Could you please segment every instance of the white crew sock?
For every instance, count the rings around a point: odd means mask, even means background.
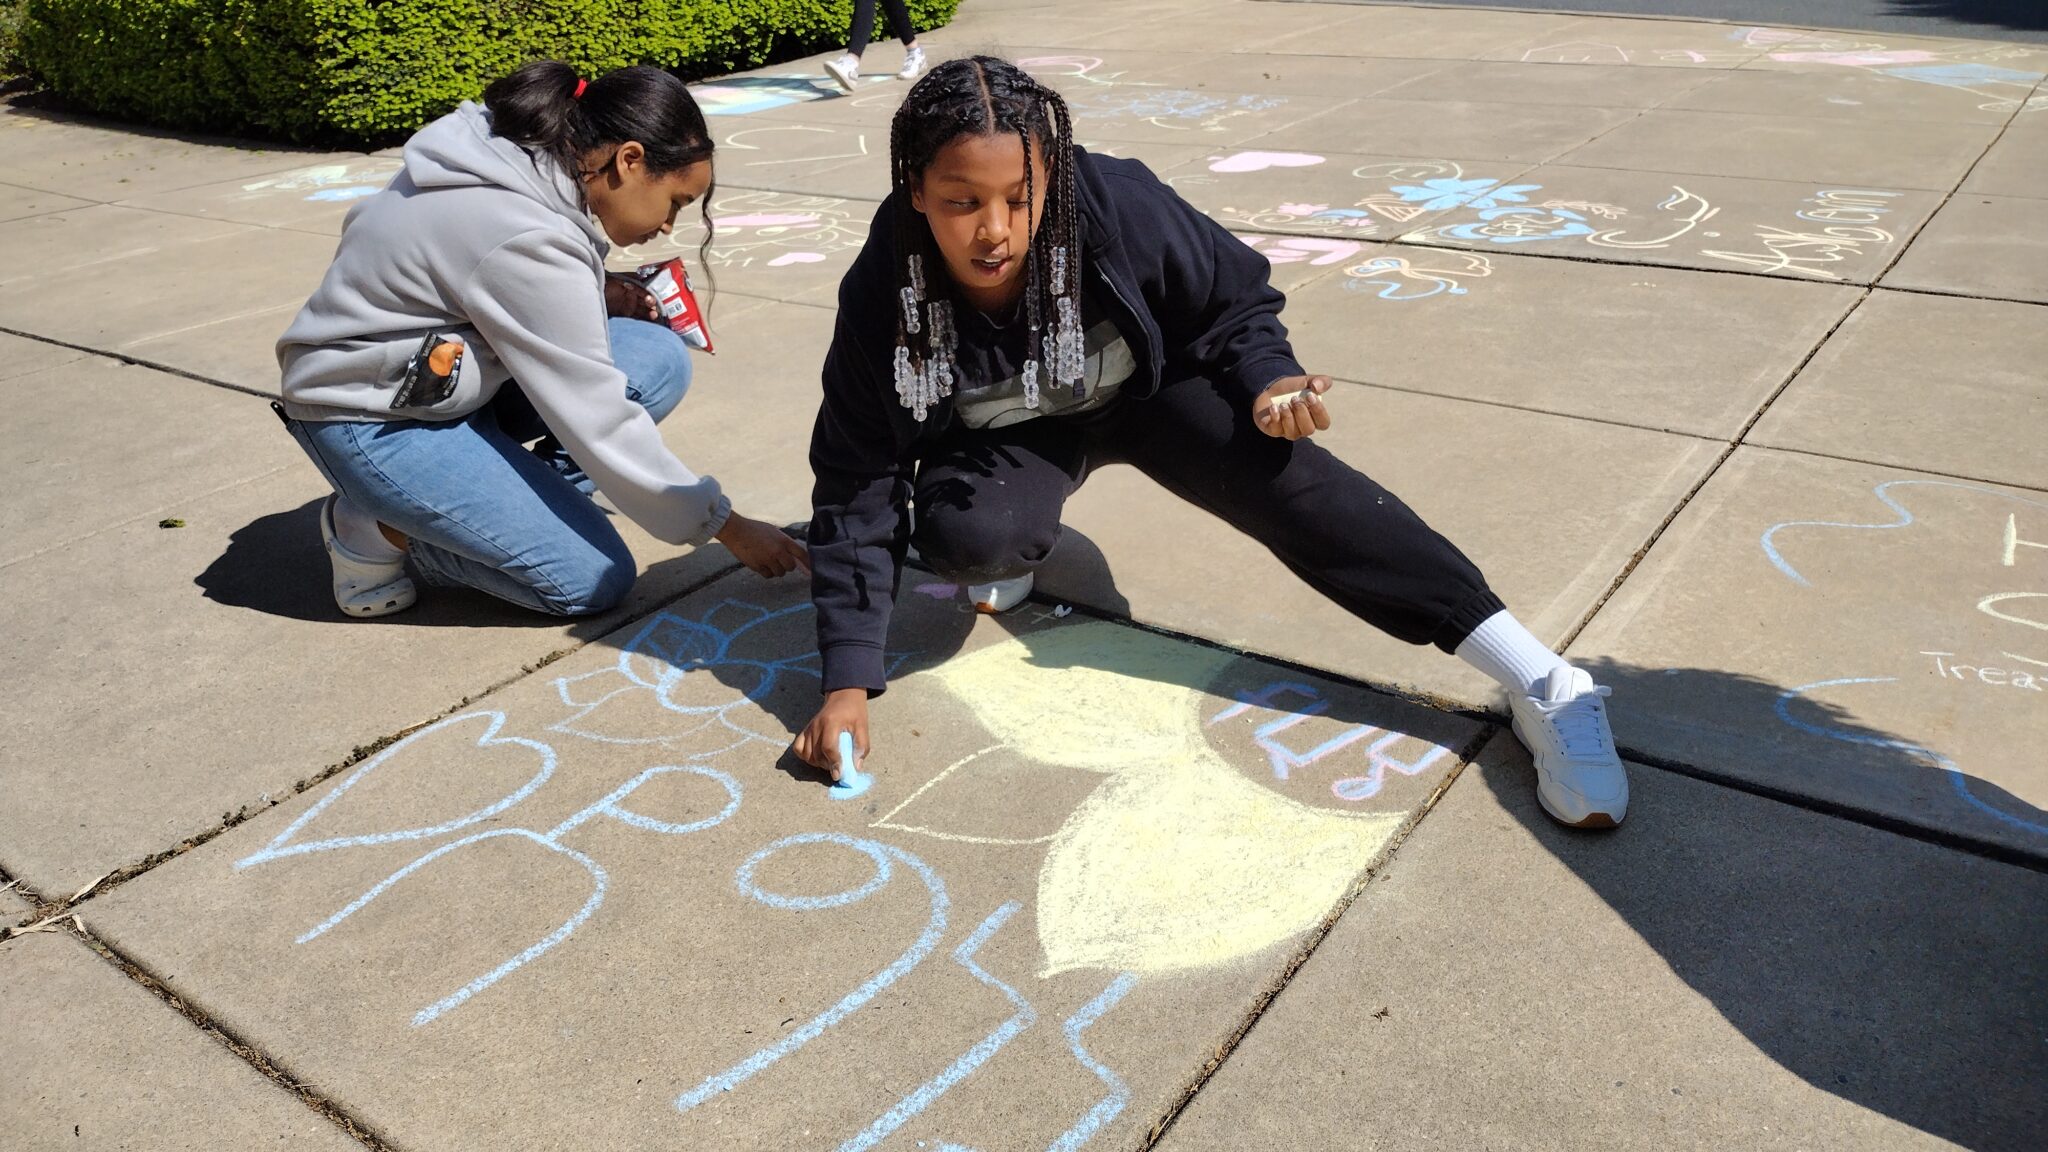
[[[346,496],[337,496],[332,513],[333,526],[337,538],[344,549],[366,561],[373,562],[389,562],[403,559],[406,550],[392,544],[383,534],[376,519],[356,506]]]
[[[1490,677],[1513,695],[1542,695],[1542,686],[1553,670],[1568,663],[1544,645],[1507,611],[1503,610],[1484,620],[1456,649],[1457,657]]]

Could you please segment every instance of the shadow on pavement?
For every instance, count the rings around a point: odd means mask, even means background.
[[[418,606],[392,616],[365,620],[343,616],[332,601],[329,564],[320,542],[319,513],[322,499],[316,499],[291,510],[265,515],[231,534],[227,549],[194,579],[207,599],[225,605],[298,620],[355,627],[372,626],[420,628],[561,628],[565,619],[521,608],[468,588],[423,588]],[[629,615],[647,612],[655,606],[642,599],[622,608],[578,621],[566,633],[575,640],[593,640],[618,628]],[[662,582],[665,570],[690,562],[695,553],[654,563],[641,572],[640,583]],[[699,559],[694,567],[707,573],[714,570]]]
[[[1636,803],[1625,826],[1610,833],[1582,833],[1555,825],[1535,802],[1527,753],[1503,739],[1470,767],[1511,814],[1656,951],[1671,970],[1763,1054],[1817,1089],[1974,1152],[2015,1152],[2036,1147],[2048,1118],[2048,887],[2034,871],[1957,854],[1934,845],[1674,779],[1654,769],[1635,768]],[[1766,712],[1779,687],[1742,677],[1685,670],[1705,691],[1750,696]],[[1645,1037],[1620,1043],[1655,1043],[1657,1020],[1616,1020],[1615,1027]],[[1871,758],[1898,758],[1898,772],[1929,770],[1901,753],[1871,746]],[[1609,667],[1604,674],[1617,683],[1657,671]],[[1708,801],[1689,811],[1659,806],[1676,795]],[[1830,721],[1851,729],[1851,719],[1835,714]]]
[[[1989,29],[2002,29],[2016,31],[2048,31],[2048,5],[2036,0],[1885,0],[1890,15],[1927,17]]]

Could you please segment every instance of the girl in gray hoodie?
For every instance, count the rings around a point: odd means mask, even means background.
[[[566,616],[602,612],[621,601],[637,575],[634,558],[592,498],[597,492],[662,541],[699,544],[718,539],[752,570],[772,578],[807,565],[804,548],[771,525],[739,516],[712,477],[695,475],[666,448],[655,426],[689,386],[689,352],[636,283],[606,278],[609,244],[634,245],[669,232],[680,209],[709,200],[713,144],[702,114],[682,82],[656,68],[626,68],[586,83],[566,64],[544,60],[523,67],[412,137],[393,183],[349,212],[333,265],[278,344],[286,425],[336,490],[320,514],[337,604],[351,616],[380,616],[409,607],[417,596],[405,559],[431,584],[468,586],[534,609]]]

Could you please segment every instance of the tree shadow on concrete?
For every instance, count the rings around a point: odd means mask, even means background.
[[[336,608],[331,594],[329,562],[321,545],[319,518],[322,497],[290,510],[264,515],[232,533],[226,550],[193,580],[209,601],[301,621],[358,627],[371,626],[422,629],[453,628],[511,628],[562,629],[565,619],[520,607],[468,588],[423,587],[417,606],[388,617],[360,619],[345,616]],[[638,587],[679,586],[686,588],[713,573],[729,569],[733,563],[722,547],[710,546],[711,557],[703,550],[656,562],[641,571]],[[566,634],[574,640],[592,640],[618,629],[624,622],[657,606],[637,591],[619,609],[575,621]]]
[[[1529,756],[1504,734],[1469,768],[1522,825],[1625,920],[1677,974],[1762,1052],[1813,1087],[1975,1152],[2032,1149],[2048,1121],[2048,1064],[2040,1049],[2048,1021],[2048,835],[2027,867],[1997,862],[1875,827],[1682,780],[1653,768],[1633,767],[1634,796],[1628,822],[1613,832],[1582,832],[1557,826],[1536,804]],[[1614,707],[1627,709],[1632,687],[1652,679],[1769,725],[1785,688],[1753,677],[1698,669],[1651,669],[1594,660],[1585,666],[1615,690]],[[1860,739],[1855,752],[1874,768],[1905,777],[1940,772],[1894,736],[1861,723],[1839,707],[1807,701],[1820,726]],[[1979,796],[2016,814],[2040,809],[1983,781],[1971,782]],[[1798,743],[1758,752],[1799,760]]]
[[[1929,17],[1988,30],[2031,31],[2048,30],[2048,5],[2038,0],[1886,0],[1889,14],[1910,17]]]

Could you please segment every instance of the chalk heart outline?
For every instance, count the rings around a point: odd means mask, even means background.
[[[1325,157],[1308,153],[1253,150],[1238,152],[1214,161],[1209,165],[1209,171],[1220,173],[1249,173],[1278,168],[1304,168],[1326,163]]]
[[[289,824],[264,848],[234,863],[237,871],[284,858],[349,848],[434,838],[487,820],[518,804],[545,784],[555,771],[558,757],[550,745],[522,737],[498,735],[506,722],[506,714],[499,711],[479,711],[448,718],[412,734],[386,748],[349,774],[342,782]],[[357,785],[389,763],[447,729],[478,720],[489,721],[472,746],[479,749],[506,746],[530,748],[540,759],[539,769],[522,786],[502,798],[459,817],[436,824],[294,843],[296,837]]]
[[[773,259],[768,262],[770,267],[779,267],[823,262],[827,259],[824,254],[812,252],[788,252]]]

